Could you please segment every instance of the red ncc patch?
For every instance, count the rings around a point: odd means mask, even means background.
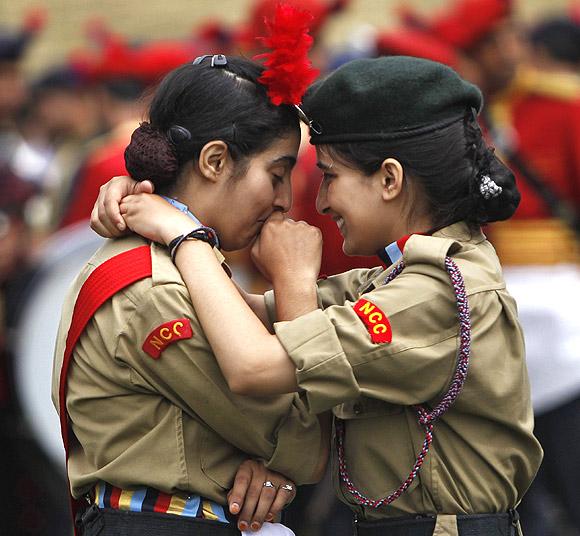
[[[364,323],[371,337],[372,342],[377,343],[390,343],[392,340],[392,330],[388,319],[381,309],[374,304],[364,299],[359,299],[353,306],[355,312]]]
[[[165,323],[155,328],[147,337],[141,348],[154,359],[158,359],[163,351],[171,344],[179,340],[192,338],[193,334],[189,319],[185,318],[180,318]]]

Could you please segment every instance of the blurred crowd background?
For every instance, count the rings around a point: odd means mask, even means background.
[[[125,174],[123,152],[133,129],[144,119],[151,91],[166,72],[204,53],[253,55],[260,52],[255,37],[264,34],[263,17],[273,10],[274,0],[172,0],[162,3],[133,0],[91,2],[75,0],[4,0],[0,6],[0,446],[0,535],[71,535],[58,420],[49,396],[53,345],[64,294],[73,277],[102,241],[90,231],[87,221],[100,185],[113,176]],[[545,449],[545,460],[538,477],[520,508],[526,536],[580,535],[580,323],[576,307],[580,297],[579,253],[580,161],[580,4],[561,0],[285,0],[312,11],[315,42],[312,59],[323,75],[351,59],[393,54],[413,55],[447,63],[483,89],[487,106],[480,122],[490,142],[516,172],[523,199],[514,219],[485,230],[500,255],[509,289],[516,296],[525,330],[537,434]],[[314,204],[319,178],[313,149],[305,142],[293,177],[294,201],[293,216],[323,228],[325,244],[322,272],[329,275],[352,268],[376,265],[379,259],[345,258],[335,226],[315,213]],[[339,536],[351,534],[350,513],[334,499],[329,476],[316,486],[305,486],[286,514],[286,521],[299,536]],[[244,251],[228,256],[236,277],[248,290],[261,291],[268,288]]]

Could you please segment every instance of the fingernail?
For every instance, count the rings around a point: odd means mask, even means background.
[[[123,223],[118,223],[117,226],[117,228],[121,231],[125,230],[125,224]]]
[[[260,523],[256,522],[253,522],[251,525],[251,529],[255,531],[259,530],[260,528]]]
[[[266,517],[267,522],[268,521],[272,521],[274,517],[275,516],[271,513],[268,513]]]
[[[234,502],[230,506],[230,511],[232,514],[236,514],[240,511],[240,507],[239,504]]]
[[[248,530],[248,523],[244,521],[242,521],[238,523],[238,526],[239,530],[243,531]]]

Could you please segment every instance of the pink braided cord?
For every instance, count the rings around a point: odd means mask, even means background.
[[[445,257],[445,267],[449,275],[455,295],[459,322],[460,345],[458,351],[455,370],[449,389],[434,409],[429,412],[424,406],[418,405],[413,406],[417,412],[419,425],[425,430],[425,438],[420,452],[408,476],[395,491],[380,499],[370,499],[357,489],[349,475],[346,462],[344,442],[345,432],[344,420],[335,419],[336,440],[340,477],[347,489],[359,504],[368,507],[377,508],[388,505],[401,496],[408,488],[417,476],[432,443],[434,422],[448,410],[456,400],[464,385],[467,375],[471,350],[471,323],[467,295],[463,278],[459,269],[451,258]],[[388,275],[384,281],[385,285],[397,277],[405,267],[402,260]]]

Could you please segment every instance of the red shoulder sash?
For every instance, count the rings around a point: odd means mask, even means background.
[[[113,257],[96,268],[87,279],[81,288],[74,306],[70,327],[68,332],[59,383],[59,405],[61,432],[66,455],[67,469],[67,482],[71,505],[73,524],[78,512],[82,512],[87,505],[80,499],[74,499],[70,493],[70,483],[68,479],[69,439],[71,433],[66,403],[67,375],[74,348],[86,326],[97,310],[111,297],[124,288],[137,281],[150,276],[152,272],[150,246],[142,246],[127,251]],[[77,530],[75,525],[75,536]]]

